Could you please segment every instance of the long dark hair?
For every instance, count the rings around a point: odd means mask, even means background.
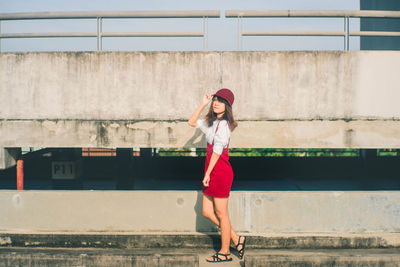
[[[210,128],[213,124],[213,122],[217,119],[217,115],[213,110],[213,103],[215,100],[215,98],[217,98],[219,102],[223,102],[225,105],[225,110],[224,114],[221,119],[224,119],[228,121],[230,126],[230,130],[233,131],[238,125],[238,124],[234,119],[233,115],[232,108],[227,101],[223,98],[214,95],[208,112],[205,118],[206,122]]]

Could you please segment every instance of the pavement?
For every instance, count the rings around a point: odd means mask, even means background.
[[[309,267],[354,267],[400,267],[400,233],[360,233],[356,234],[344,233],[275,234],[247,236],[245,259],[240,260],[235,249],[231,243],[231,256],[234,261],[223,263],[210,263],[204,260],[220,249],[220,239],[217,233],[210,234],[198,233],[120,233],[58,232],[16,232],[0,231],[0,267],[28,266],[55,267],[77,266],[81,267],[146,266],[175,266],[194,267],[219,266],[246,266],[275,267],[280,266]]]
[[[105,266],[109,267],[116,266],[189,266],[197,266],[202,267],[211,266],[215,266],[215,263],[206,262],[206,258],[215,253],[214,249],[182,248],[168,249],[164,248],[130,249],[98,248],[26,248],[4,247],[0,249],[0,266],[56,266],[60,267],[69,266]],[[218,266],[244,266],[244,260],[240,260],[237,256],[231,254],[233,261],[225,263],[219,263]]]
[[[204,259],[216,252],[212,249],[182,248],[169,249],[165,248],[131,249],[97,248],[29,248],[3,247],[0,250],[0,266],[55,266],[59,267],[70,266],[79,266],[83,267],[96,266],[186,266],[195,266],[204,267],[217,265],[214,263],[208,263]],[[328,266],[377,266],[381,267],[385,266],[396,267],[400,266],[400,248],[395,248],[391,249],[247,249],[244,260],[239,260],[237,254],[232,252],[233,262],[218,263],[217,266]]]

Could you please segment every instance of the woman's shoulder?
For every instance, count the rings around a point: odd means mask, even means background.
[[[197,123],[196,128],[205,127],[206,127],[206,122],[204,118],[197,118],[199,119],[195,122]]]
[[[220,120],[220,125],[229,129],[230,129],[230,126],[228,120],[224,119]]]
[[[220,121],[226,124],[229,124],[228,120],[226,119],[223,119]]]

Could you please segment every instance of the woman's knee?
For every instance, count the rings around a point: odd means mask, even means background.
[[[222,219],[228,218],[228,211],[226,210],[220,209],[216,209],[215,214],[216,212],[217,217],[221,220]]]
[[[214,212],[215,211],[208,208],[204,208],[203,206],[202,212],[203,216],[207,218],[211,218],[211,217]]]

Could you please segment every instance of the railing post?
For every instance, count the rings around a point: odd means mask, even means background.
[[[103,35],[102,37],[103,31],[103,18],[100,18],[100,51],[103,51]]]
[[[204,16],[203,19],[203,50],[206,51],[208,50],[208,17]]]
[[[349,51],[349,17],[344,17],[344,29],[345,33],[344,40],[344,49],[345,51]]]
[[[102,19],[101,17],[97,17],[97,51],[102,51],[102,35],[101,37],[102,31]]]

